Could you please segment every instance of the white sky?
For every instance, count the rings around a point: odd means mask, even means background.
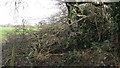
[[[21,0],[25,2],[23,5],[25,6],[25,9],[22,9],[22,5],[20,6],[19,11],[19,15],[15,14],[13,10],[14,10],[14,3],[10,3],[14,1],[15,0],[0,0],[0,25],[9,24],[7,23],[13,24],[17,24],[15,23],[14,22],[15,18],[19,17],[18,18],[18,22],[20,23],[22,18],[23,18],[28,21],[29,24],[32,24],[37,23],[41,20],[47,18],[45,17],[49,17],[54,14],[58,12],[59,10],[57,6],[54,5],[58,2],[51,0]]]

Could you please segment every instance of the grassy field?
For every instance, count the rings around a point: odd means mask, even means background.
[[[0,27],[0,40],[5,39],[6,39],[6,35],[11,32],[13,32],[15,28],[11,27]]]
[[[15,28],[13,27],[0,27],[0,40],[6,39],[8,33],[10,33],[14,32]],[[33,27],[30,31],[37,31],[41,29],[34,28]],[[19,30],[21,32],[24,30],[21,30],[23,29]],[[29,31],[29,28],[27,30]]]

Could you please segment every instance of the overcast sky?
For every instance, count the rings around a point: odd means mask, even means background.
[[[53,15],[59,11],[58,7],[55,5],[57,2],[52,0],[41,0],[43,1],[39,0],[21,0],[24,2],[21,6],[20,4],[19,13],[19,14],[16,13],[15,15],[14,9],[14,5],[13,1],[15,0],[0,0],[0,25],[11,23],[12,24],[17,24],[15,23],[14,22],[15,18],[19,19],[18,20],[19,24],[21,22],[21,18],[22,20],[23,18],[28,21],[29,24],[33,24],[39,22],[41,20],[51,16],[52,15]],[[23,10],[23,6],[25,7]],[[18,16],[20,18],[17,18]]]
[[[32,25],[39,22],[40,21],[46,19],[46,18],[51,16],[52,15],[53,15],[58,12],[59,12],[60,9],[55,5],[57,2],[58,1],[52,0],[21,0],[23,3],[24,1],[24,3],[20,5],[19,12],[19,14],[15,13],[14,10],[14,1],[20,1],[18,0],[0,0],[0,25],[9,24],[7,23],[13,24],[15,25],[19,23],[20,24],[22,23],[22,19],[24,19],[28,22],[27,23]],[[104,0],[107,1],[114,1],[112,0]],[[18,23],[15,22],[15,20],[18,20]],[[120,0],[113,0],[116,1],[120,1]],[[23,9],[22,7],[24,6],[25,8]],[[65,0],[61,0],[63,1]],[[88,0],[90,1],[92,0]]]

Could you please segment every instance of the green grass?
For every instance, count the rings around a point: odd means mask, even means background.
[[[2,39],[6,39],[7,34],[13,32],[15,28],[11,27],[0,27],[0,41]]]
[[[0,40],[2,40],[7,38],[7,34],[10,33],[14,32],[15,28],[13,27],[0,27]],[[27,28],[27,31],[38,31],[42,29],[34,28]],[[23,30],[21,28],[18,33],[19,34],[23,32]]]

